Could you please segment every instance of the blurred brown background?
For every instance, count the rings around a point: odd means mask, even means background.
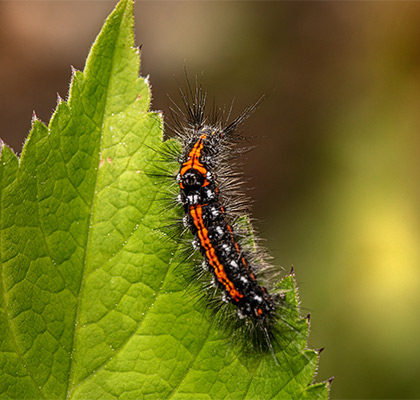
[[[332,398],[420,398],[420,247],[420,2],[138,2],[135,6],[137,44],[143,44],[142,75],[150,74],[154,97],[153,109],[169,110],[166,92],[176,96],[177,82],[183,82],[183,66],[187,66],[190,76],[204,71],[206,91],[221,104],[230,104],[233,97],[237,113],[265,93],[269,97],[246,125],[246,134],[258,136],[251,141],[258,146],[248,157],[246,174],[252,178],[253,215],[258,221],[258,228],[276,262],[288,270],[294,264],[301,295],[303,313],[312,312],[312,329],[309,342],[312,348],[327,347],[321,356],[318,380],[336,377],[332,387]],[[19,153],[34,110],[42,121],[48,121],[55,106],[57,93],[66,98],[71,71],[70,64],[81,70],[91,43],[115,3],[111,1],[0,1],[0,104],[1,138]]]

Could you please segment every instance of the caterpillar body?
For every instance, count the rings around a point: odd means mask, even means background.
[[[206,267],[212,274],[216,285],[222,292],[225,299],[237,307],[238,318],[250,317],[260,319],[269,318],[275,307],[272,298],[265,288],[257,283],[256,277],[235,237],[232,226],[226,221],[225,209],[220,203],[219,190],[215,181],[214,169],[218,154],[218,143],[225,132],[216,128],[208,126],[204,126],[196,131],[190,143],[186,146],[180,170],[176,178],[180,188],[180,200],[184,207],[185,215],[185,225],[189,227],[204,258]]]
[[[183,103],[183,109],[175,103],[172,111],[171,130],[181,143],[182,153],[176,157],[180,167],[175,179],[179,190],[177,201],[184,210],[183,225],[195,236],[192,244],[194,249],[199,251],[203,257],[202,268],[198,268],[194,274],[203,284],[200,290],[204,289],[203,297],[220,318],[217,320],[231,326],[235,333],[246,332],[258,349],[269,350],[276,361],[273,345],[275,341],[275,333],[278,310],[283,294],[268,289],[260,283],[261,279],[260,275],[267,275],[267,265],[261,252],[257,250],[254,236],[250,242],[249,228],[245,233],[238,220],[247,212],[246,202],[238,191],[240,180],[238,173],[232,172],[231,163],[243,151],[234,149],[234,144],[243,138],[238,132],[238,126],[253,113],[262,99],[246,109],[233,121],[227,122],[231,112],[225,119],[223,110],[214,108],[207,114],[206,109],[206,95],[199,84],[194,91],[188,83],[188,92],[180,90]]]

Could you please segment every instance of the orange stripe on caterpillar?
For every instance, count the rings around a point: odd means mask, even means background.
[[[190,214],[198,231],[198,234],[201,244],[205,249],[208,260],[210,264],[213,268],[216,276],[218,280],[225,288],[233,299],[238,302],[238,301],[245,296],[237,290],[234,285],[227,276],[223,266],[220,262],[216,255],[215,249],[214,249],[208,236],[208,231],[205,227],[202,217],[202,205],[190,206]]]
[[[184,173],[190,169],[194,169],[196,170],[205,177],[207,173],[207,170],[199,160],[200,155],[204,145],[203,141],[206,137],[206,135],[202,135],[199,140],[198,140],[189,154],[189,159],[184,163],[183,163],[180,171],[181,177]]]

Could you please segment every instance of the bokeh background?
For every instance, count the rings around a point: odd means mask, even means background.
[[[420,85],[420,2],[146,2],[138,1],[135,7],[137,44],[142,44],[142,75],[149,74],[153,89],[153,109],[169,110],[168,93],[176,96],[177,86],[184,82],[183,69],[185,64],[191,77],[204,71],[204,82],[210,98],[228,106],[234,98],[237,113],[266,93],[268,98],[248,122],[245,129],[256,149],[249,153],[245,168],[254,188],[249,193],[255,202],[253,210],[258,229],[275,261],[287,270],[294,264],[301,297],[302,314],[311,313],[312,328],[309,343],[312,348],[326,347],[320,359],[318,381],[336,376],[332,386],[332,398],[420,398]],[[0,106],[1,138],[18,153],[29,130],[33,109],[42,121],[48,121],[56,103],[57,93],[66,98],[71,73],[70,64],[81,70],[90,46],[106,17],[115,5],[114,1],[0,1]]]

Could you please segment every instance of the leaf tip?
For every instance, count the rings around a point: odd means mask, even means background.
[[[77,73],[80,72],[79,70],[72,65],[71,66],[71,71],[70,86],[74,85],[73,84],[73,82]]]
[[[138,56],[141,58],[143,44],[141,44],[137,46],[133,46],[133,47],[135,50]]]
[[[13,149],[11,148],[0,138],[0,159],[3,165],[10,159],[16,159],[17,161],[17,156]]]
[[[63,103],[63,100],[59,93],[57,91],[57,106],[59,106],[62,101]]]
[[[36,125],[44,125],[40,119],[37,116],[35,111],[33,111],[31,121],[31,131],[29,136],[25,138],[24,145],[25,147],[25,144],[29,139],[31,135],[32,130],[34,129]]]
[[[148,74],[145,78],[144,76],[144,81],[147,85],[147,86],[151,87],[150,79],[150,75]]]
[[[36,114],[35,110],[33,110],[31,121],[31,125],[33,126],[36,120],[37,122],[38,118]]]

